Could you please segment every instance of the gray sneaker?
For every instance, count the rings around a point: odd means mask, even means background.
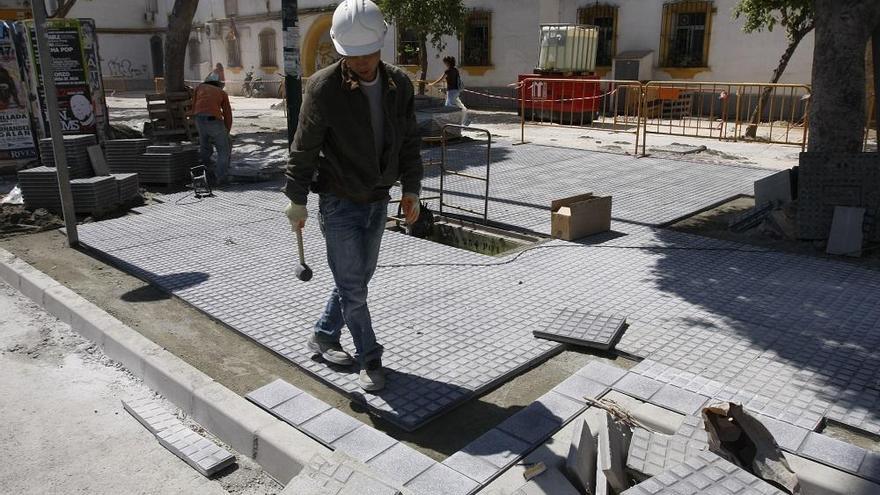
[[[317,340],[314,334],[309,337],[307,344],[308,349],[317,354],[322,356],[322,358],[328,362],[341,366],[349,366],[355,363],[353,359],[342,347],[338,342],[332,343],[326,343]]]
[[[381,390],[385,387],[385,374],[381,364],[381,360],[376,359],[368,363],[365,368],[361,369],[359,376],[358,383],[361,388],[368,392],[375,392]]]

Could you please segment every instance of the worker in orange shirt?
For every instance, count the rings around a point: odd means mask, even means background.
[[[215,73],[211,73],[204,82],[196,88],[193,99],[193,113],[199,136],[201,162],[207,169],[209,182],[213,185],[221,185],[228,182],[228,171],[230,159],[231,145],[229,134],[232,126],[232,112],[228,96],[223,89],[224,84]],[[217,151],[217,158],[213,165],[211,160],[215,147]]]

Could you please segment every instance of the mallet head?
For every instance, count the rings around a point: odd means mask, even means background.
[[[299,280],[308,282],[307,281],[311,280],[313,273],[310,267],[304,264],[299,264],[296,269],[296,275]]]

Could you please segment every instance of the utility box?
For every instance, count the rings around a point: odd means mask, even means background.
[[[587,193],[581,195],[555,200],[551,204],[551,231],[552,237],[565,240],[573,240],[610,230],[612,196],[597,196],[592,193]]]
[[[612,73],[615,80],[647,81],[653,79],[652,75],[653,71],[653,51],[646,50],[640,51],[631,51],[623,52],[615,56],[612,61]]]

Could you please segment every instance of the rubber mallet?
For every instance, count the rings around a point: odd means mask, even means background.
[[[303,281],[307,281],[311,280],[313,273],[310,267],[305,263],[303,241],[302,229],[297,229],[296,232],[298,247],[299,265],[296,269],[296,275],[299,280]]]

